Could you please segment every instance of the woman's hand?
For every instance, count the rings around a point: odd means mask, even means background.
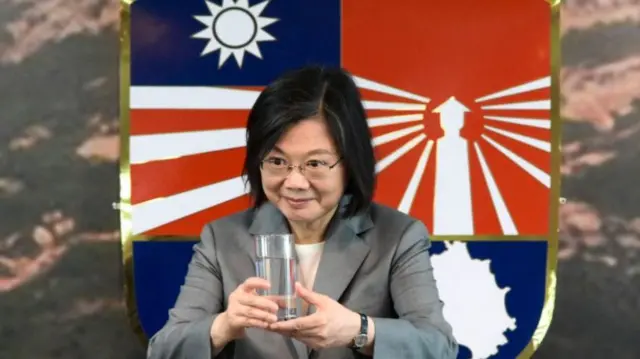
[[[272,323],[277,322],[277,314],[278,306],[273,300],[260,296],[256,293],[256,289],[269,289],[270,285],[269,282],[261,278],[253,277],[248,279],[234,290],[229,296],[228,305],[227,309],[217,317],[212,326],[211,331],[211,336],[215,346],[217,347],[226,345],[226,343],[244,336],[245,329],[251,327],[266,329]]]
[[[299,297],[311,305],[316,306],[316,312],[310,315],[286,321],[282,321],[271,324],[269,329],[282,334],[293,337],[304,343],[309,347],[313,349],[336,347],[345,347],[349,345],[360,330],[360,316],[327,296],[313,292],[296,283],[296,289]]]

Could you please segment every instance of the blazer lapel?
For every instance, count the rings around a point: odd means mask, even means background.
[[[351,281],[370,251],[370,245],[358,235],[374,226],[367,212],[347,219],[336,216],[330,225],[323,252],[314,283],[313,291],[329,296],[338,301]]]

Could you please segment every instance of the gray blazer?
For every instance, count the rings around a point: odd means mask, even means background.
[[[452,329],[443,316],[443,304],[439,298],[428,252],[430,244],[425,226],[419,221],[389,207],[373,204],[367,212],[344,220],[337,214],[329,225],[323,254],[315,282],[314,291],[330,296],[351,310],[364,313],[372,318],[375,325],[374,357],[382,359],[455,359],[459,348],[452,334]],[[206,358],[243,359],[344,359],[365,357],[348,348],[333,348],[315,351],[294,339],[260,329],[247,329],[245,337],[229,344],[220,351],[213,351],[209,333],[211,325],[217,314],[225,310],[229,293],[249,277],[255,276],[253,234],[278,233],[288,232],[286,220],[276,207],[268,203],[255,210],[251,209],[213,221],[204,227],[200,242],[194,246],[194,252],[184,284],[165,326],[151,338],[148,348],[148,359],[202,359]]]

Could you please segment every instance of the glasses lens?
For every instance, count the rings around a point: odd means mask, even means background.
[[[276,174],[285,173],[287,169],[287,165],[282,162],[264,161],[262,165],[263,169],[267,172],[271,174]]]
[[[319,165],[321,166],[306,166],[305,168],[305,172],[308,177],[313,178],[322,178],[326,176],[329,170],[329,168],[325,166]]]

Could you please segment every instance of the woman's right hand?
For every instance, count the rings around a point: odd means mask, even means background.
[[[269,282],[261,278],[253,277],[248,279],[240,285],[229,295],[228,306],[225,312],[222,313],[215,319],[211,329],[211,336],[216,347],[223,346],[227,343],[243,336],[246,328],[254,327],[257,328],[268,328],[269,324],[276,322],[278,306],[274,301],[257,294],[256,289],[269,289],[270,285]]]

